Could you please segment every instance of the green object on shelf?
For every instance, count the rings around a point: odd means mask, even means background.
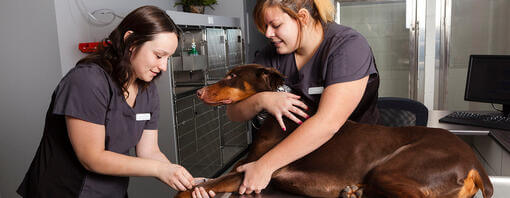
[[[191,50],[189,51],[188,52],[189,55],[198,55],[198,52],[196,48],[196,44],[194,40],[194,38],[191,45]]]

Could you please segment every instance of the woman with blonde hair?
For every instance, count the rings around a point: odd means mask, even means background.
[[[240,194],[258,193],[267,186],[274,171],[312,152],[328,141],[336,133],[348,119],[363,123],[376,123],[378,116],[376,105],[378,96],[379,78],[373,54],[367,41],[361,34],[348,27],[337,24],[333,21],[334,8],[330,0],[258,0],[253,13],[254,20],[259,30],[270,40],[272,44],[257,54],[256,63],[269,67],[274,67],[286,76],[285,84],[292,89],[292,93],[280,92],[262,92],[254,95],[247,99],[235,104],[228,105],[227,112],[229,118],[235,121],[249,120],[261,111],[265,110],[276,118],[284,131],[283,116],[301,125],[297,129],[258,160],[238,167],[236,171],[245,172],[244,180],[239,189]],[[318,109],[316,113],[310,117],[302,110],[308,108],[302,100],[306,101],[310,108]]]

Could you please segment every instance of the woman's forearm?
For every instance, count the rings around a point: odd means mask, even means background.
[[[259,159],[258,161],[266,167],[273,171],[274,171],[310,153],[318,148],[334,136],[338,129],[334,126],[324,125],[324,120],[313,116],[307,120],[299,127],[276,146]]]
[[[317,149],[333,137],[344,124],[359,103],[363,95],[369,77],[367,76],[359,80],[349,82],[333,84],[324,89],[317,113],[301,124],[298,128],[272,149],[259,159],[263,165],[274,171],[308,154]]]
[[[158,160],[135,157],[121,154],[105,150],[97,154],[93,161],[88,163],[87,164],[86,168],[90,171],[106,175],[121,176],[150,176],[157,177],[160,168],[167,163]]]
[[[151,159],[166,163],[171,163],[165,155],[160,151],[155,151],[147,154],[139,155],[138,156],[138,157],[146,159]]]
[[[233,104],[227,105],[227,109],[226,112],[229,119],[236,122],[240,122],[252,119],[256,114],[263,110],[263,109],[259,101],[261,97],[263,97],[264,92],[260,92],[246,99],[239,102]]]

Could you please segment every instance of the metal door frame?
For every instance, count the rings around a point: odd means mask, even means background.
[[[437,108],[440,110],[446,110],[447,83],[447,79],[449,63],[450,53],[451,26],[452,2],[452,0],[438,0],[441,6],[441,10],[439,14],[441,18],[440,19],[440,52],[440,64],[438,70],[438,96]]]
[[[409,98],[413,99],[417,99],[418,95],[418,85],[417,80],[419,75],[418,74],[419,69],[418,68],[419,63],[418,61],[419,49],[418,51],[419,39],[419,35],[420,30],[424,30],[424,28],[420,28],[420,24],[418,20],[417,0],[406,0],[406,26],[409,30],[409,83],[408,94]]]

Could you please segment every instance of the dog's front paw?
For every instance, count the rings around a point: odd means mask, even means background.
[[[342,198],[361,198],[363,193],[363,189],[361,188],[357,185],[349,185],[351,186],[347,186],[342,190],[341,194]]]
[[[177,193],[177,195],[173,198],[192,198],[192,193],[195,189],[197,187],[203,187],[207,189],[207,181],[212,180],[209,178],[205,178],[201,177],[199,178],[195,178],[194,182],[194,186],[195,185],[193,189],[185,191],[181,191]]]
[[[191,192],[193,192],[189,190],[187,191],[181,191],[176,194],[174,198],[192,198]]]

